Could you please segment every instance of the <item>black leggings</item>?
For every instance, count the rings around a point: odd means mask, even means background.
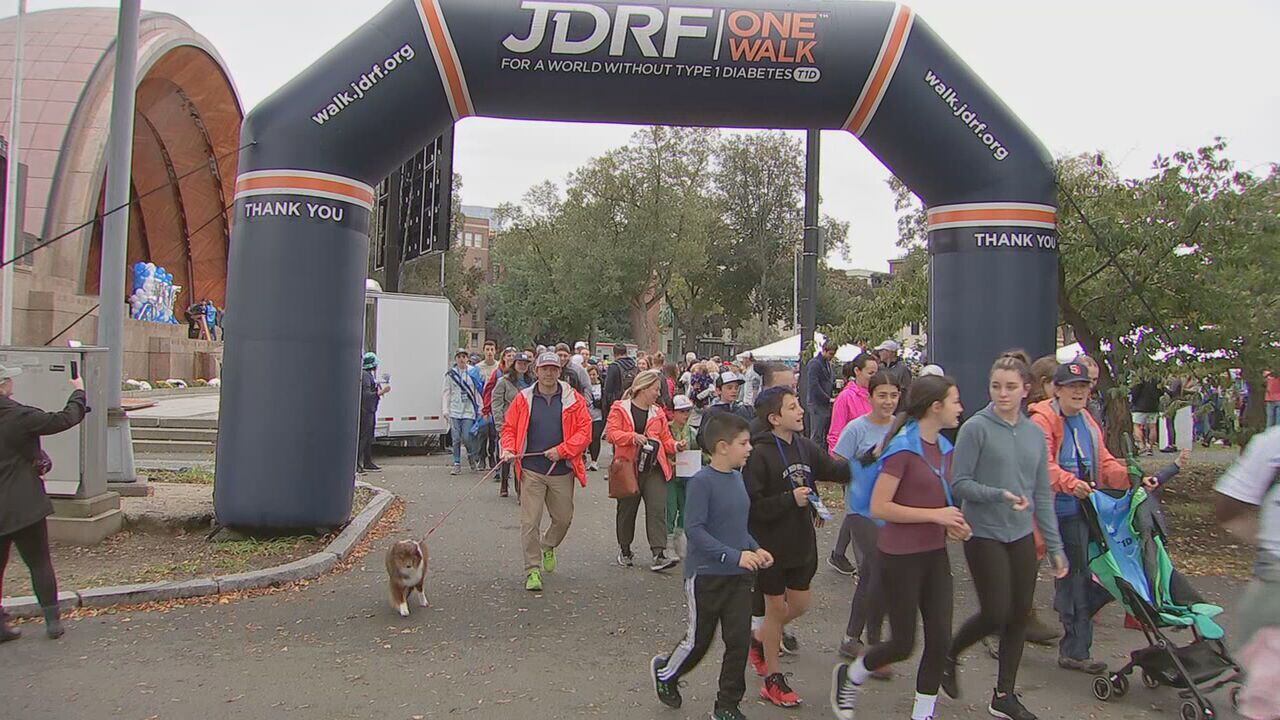
[[[880,558],[885,599],[890,629],[890,640],[870,647],[863,660],[866,669],[874,671],[911,657],[915,645],[917,612],[921,618],[924,630],[924,645],[917,673],[916,692],[925,695],[937,695],[951,639],[953,587],[948,556],[944,548],[920,553],[901,555],[881,553]]]
[[[996,688],[1001,693],[1013,693],[1022,654],[1028,621],[1033,602],[1038,564],[1033,536],[1029,535],[1009,543],[975,537],[966,542],[964,550],[980,605],[980,612],[966,620],[953,639],[949,657],[957,658],[968,648],[992,633],[1000,633],[998,678]]]
[[[4,571],[9,559],[10,545],[16,545],[20,556],[29,569],[36,597],[42,607],[52,607],[57,605],[57,584],[50,554],[46,520],[42,520],[7,535],[0,535],[0,593],[2,593]],[[0,610],[0,619],[5,615]]]
[[[605,427],[605,421],[602,419],[598,420],[593,420],[592,429],[592,438],[588,450],[590,457],[592,461],[598,461],[600,455],[602,435]]]

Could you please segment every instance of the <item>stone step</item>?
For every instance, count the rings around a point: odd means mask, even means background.
[[[166,440],[179,441],[216,442],[217,436],[217,429],[197,429],[160,427],[156,428],[136,427],[131,427],[132,440]]]
[[[182,440],[134,440],[133,447],[135,454],[178,455],[214,455],[217,446],[211,442],[188,441]]]
[[[211,429],[216,430],[218,426],[218,418],[184,418],[162,417],[143,417],[131,416],[129,419],[131,428],[166,428],[189,429]]]

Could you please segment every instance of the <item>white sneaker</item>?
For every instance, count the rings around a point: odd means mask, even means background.
[[[588,470],[594,472],[599,470],[598,462],[593,460],[589,462],[588,466]]]
[[[671,556],[665,550],[654,557],[653,562],[650,569],[655,572],[663,571],[671,568],[679,563],[679,559]]]

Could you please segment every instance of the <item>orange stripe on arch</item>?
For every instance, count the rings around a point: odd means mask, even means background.
[[[430,35],[430,39],[440,61],[440,65],[445,77],[443,79],[452,101],[458,119],[474,115],[474,110],[471,106],[463,77],[460,63],[451,44],[437,0],[418,0],[420,7]]]
[[[247,191],[265,189],[286,189],[320,191],[348,197],[366,204],[373,204],[374,197],[371,192],[345,183],[317,178],[296,176],[266,176],[239,179],[236,184],[237,193]]]
[[[844,129],[859,135],[864,131],[887,86],[905,44],[913,13],[909,6],[899,5],[888,33],[887,43],[867,84],[860,96],[859,101]]]
[[[967,223],[996,225],[1004,223],[1030,222],[1056,224],[1056,212],[1048,210],[1013,209],[974,209],[970,210],[955,210],[932,213],[927,217],[929,226],[961,222]]]

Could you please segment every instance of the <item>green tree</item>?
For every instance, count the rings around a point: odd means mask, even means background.
[[[873,345],[894,337],[906,326],[916,323],[927,329],[928,291],[927,217],[924,208],[908,187],[894,176],[886,181],[894,195],[895,209],[899,213],[897,246],[906,251],[895,274],[869,293],[862,293],[850,300],[843,314],[832,318],[831,322],[823,327],[823,332],[843,343],[848,342]]]

